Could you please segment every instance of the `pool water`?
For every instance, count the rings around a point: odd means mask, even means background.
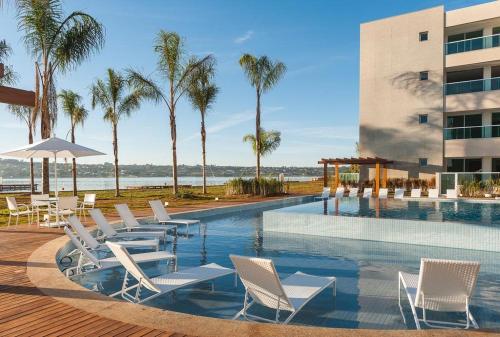
[[[399,270],[417,273],[421,257],[473,260],[481,261],[481,271],[472,302],[472,312],[481,328],[500,328],[500,253],[358,240],[267,232],[263,232],[262,219],[263,211],[279,207],[273,206],[200,218],[205,225],[198,234],[198,228],[191,227],[189,236],[181,226],[178,238],[165,248],[178,255],[179,269],[214,262],[226,267],[232,267],[228,254],[265,257],[273,260],[282,279],[299,270],[311,274],[337,277],[337,295],[333,298],[331,289],[325,290],[298,313],[291,323],[327,327],[391,329],[415,329],[407,299],[403,298],[403,309],[408,324],[404,324],[398,305],[398,289],[397,274]],[[242,308],[244,289],[240,281],[235,289],[232,275],[215,280],[215,292],[210,292],[210,284],[203,284],[178,290],[146,302],[147,305],[169,310],[205,316],[230,319]],[[110,294],[120,289],[124,273],[123,268],[117,267],[104,271],[90,273],[72,278],[88,288],[106,294]],[[144,264],[143,268],[150,277],[169,271],[168,265],[164,262]],[[429,319],[463,319],[459,314],[430,314]],[[256,307],[251,312],[273,318],[273,311]]]

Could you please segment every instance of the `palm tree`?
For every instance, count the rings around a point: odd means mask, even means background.
[[[195,62],[185,61],[185,54],[181,37],[176,32],[169,32],[161,30],[157,36],[154,49],[158,56],[157,70],[168,81],[168,89],[163,92],[160,84],[156,83],[151,77],[143,75],[137,71],[130,69],[128,71],[128,76],[129,82],[147,98],[157,103],[163,102],[167,107],[169,113],[170,133],[172,144],[173,193],[177,195],[178,189],[177,156],[176,147],[177,136],[176,121],[176,106],[179,100],[186,92],[190,74],[199,66],[208,60],[209,56]]]
[[[263,157],[273,152],[280,146],[281,140],[281,132],[274,130],[267,131],[262,128],[259,131],[260,139],[260,153],[257,152],[258,147],[255,135],[251,134],[248,134],[243,137],[243,141],[251,143],[254,153],[259,155]]]
[[[115,188],[115,196],[120,196],[119,187],[118,143],[118,132],[117,127],[121,118],[130,116],[131,112],[140,108],[140,99],[143,96],[139,90],[129,91],[129,85],[123,75],[112,69],[107,69],[107,77],[103,80],[99,79],[91,86],[92,104],[92,109],[99,105],[104,111],[104,120],[110,122],[112,126],[112,138],[114,158]]]
[[[4,73],[3,77],[0,77],[0,85],[13,85],[16,81],[16,75],[10,66],[6,65],[3,63],[5,63],[7,59],[8,59],[12,52],[12,51],[11,47],[7,44],[6,40],[0,40],[0,63],[5,65],[4,66]]]
[[[260,140],[263,138],[260,136],[261,124],[261,95],[271,89],[283,76],[286,71],[286,65],[279,61],[272,61],[266,56],[262,56],[258,58],[250,54],[243,54],[240,59],[239,62],[252,86],[256,89],[256,131],[255,135],[256,143],[256,177],[260,178],[260,157],[262,153],[261,148],[262,145]]]
[[[190,82],[188,86],[188,96],[194,108],[199,110],[201,115],[201,131],[202,153],[202,165],[203,187],[203,194],[207,194],[206,179],[206,136],[205,119],[207,111],[211,108],[220,89],[212,82],[215,74],[215,61],[212,57],[197,68],[192,74]],[[196,63],[197,59],[193,59],[191,63]]]
[[[73,12],[66,17],[63,12],[61,0],[16,0],[18,23],[18,29],[24,32],[24,42],[26,47],[32,55],[35,61],[36,75],[36,81],[35,96],[40,98],[35,102],[36,108],[40,107],[41,133],[42,139],[49,138],[57,116],[57,96],[55,86],[55,75],[58,71],[63,73],[75,68],[104,45],[104,27],[90,15],[80,11]],[[49,166],[48,159],[44,159],[42,167],[42,188],[44,194],[49,192]]]
[[[85,121],[88,116],[88,113],[84,106],[81,103],[81,96],[74,92],[70,90],[62,90],[59,95],[64,113],[70,118],[71,126],[70,130],[71,136],[71,142],[75,144],[75,130],[78,125],[84,126],[83,125]],[[76,160],[74,157],[72,160],[73,196],[77,196],[77,177]]]
[[[9,105],[9,109],[11,113],[15,115],[17,118],[25,123],[28,129],[28,138],[29,144],[32,144],[34,140],[34,135],[36,130],[35,126],[38,115],[37,110],[30,107],[18,105]],[[35,188],[34,179],[34,165],[33,158],[30,158],[30,176],[31,194],[36,192]]]

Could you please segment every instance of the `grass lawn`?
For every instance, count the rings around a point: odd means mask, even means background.
[[[171,193],[171,189],[135,189],[121,190],[121,197],[114,197],[114,190],[100,191],[79,191],[79,200],[83,200],[83,194],[92,192],[97,194],[97,200],[96,207],[101,209],[106,214],[115,213],[114,209],[114,205],[120,203],[127,203],[131,209],[138,210],[149,208],[148,201],[158,199],[169,202],[169,207],[185,207],[201,205],[205,203],[214,202],[215,198],[219,198],[219,202],[230,201],[255,201],[263,198],[248,196],[226,196],[224,186],[209,186],[207,194],[203,195],[201,187],[182,188],[178,197],[174,197]],[[323,184],[320,180],[313,182],[293,182],[287,183],[287,190],[289,195],[313,194],[317,194],[321,192]],[[13,193],[11,194],[0,194],[0,226],[6,226],[8,219],[8,211],[5,199],[8,196],[15,196],[18,203],[30,204],[30,193]],[[26,216],[20,217],[20,223],[26,223]],[[71,192],[60,192],[60,196],[68,195],[72,195]]]

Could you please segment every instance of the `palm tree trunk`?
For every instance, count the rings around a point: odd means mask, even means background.
[[[176,131],[175,108],[175,98],[173,89],[175,84],[170,83],[170,108],[171,106],[170,115],[171,138],[172,142],[172,167],[173,173],[172,171],[173,181],[173,193],[175,196],[178,192],[177,175],[177,167],[176,144]]]
[[[72,168],[73,188],[73,195],[76,196],[77,196],[77,175],[76,160],[74,157],[72,160]],[[72,125],[71,130],[71,141],[74,145],[75,141],[75,127],[76,126]]]
[[[115,197],[119,197],[120,196],[119,183],[119,175],[118,156],[118,152],[117,131],[117,123],[113,123],[113,131],[112,129],[113,137],[113,144],[114,160],[114,164],[115,184]]]
[[[51,128],[51,123],[48,104],[49,75],[45,65],[44,70],[42,86],[42,90],[41,119],[41,135],[42,139],[50,138]],[[43,158],[42,167],[42,194],[48,194],[50,190],[49,179],[49,158]]]
[[[33,195],[36,191],[35,189],[34,176],[34,165],[33,158],[30,158],[30,182],[31,192]],[[33,128],[30,124],[29,129],[29,144],[33,144]]]
[[[260,100],[260,93],[257,89],[257,96],[256,117],[256,178],[259,179],[261,174],[260,163],[260,150],[261,146],[260,141],[260,121],[261,117]]]
[[[203,188],[202,193],[205,194],[207,193],[206,178],[206,139],[205,118],[205,114],[203,110],[201,113],[201,131],[202,151],[202,168],[203,184]]]

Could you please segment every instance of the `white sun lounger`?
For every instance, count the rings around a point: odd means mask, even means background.
[[[439,194],[437,189],[428,189],[428,198],[436,199],[439,198]]]
[[[372,190],[374,189],[370,188],[364,188],[363,193],[363,198],[371,198],[372,194]]]
[[[277,273],[272,260],[268,259],[229,255],[245,288],[245,297],[242,310],[235,315],[233,319],[236,319],[241,316],[247,319],[251,318],[273,323],[282,323],[286,324],[291,321],[296,314],[313,298],[329,286],[333,286],[333,295],[336,295],[336,277],[323,277],[310,275],[298,272],[281,281]],[[273,320],[250,314],[246,311],[255,303],[276,310],[276,315],[274,320]],[[280,321],[280,311],[287,311],[292,313],[283,321]],[[253,300],[249,304],[249,297]]]
[[[223,267],[215,263],[208,264],[158,276],[150,279],[137,264],[124,247],[118,244],[109,242],[108,246],[126,270],[121,290],[109,296],[113,297],[120,296],[126,300],[135,303],[142,303],[163,294],[171,292],[177,289],[191,285],[214,280],[214,279],[236,273],[233,269]],[[141,291],[145,288],[154,293],[146,298],[141,298]],[[134,278],[139,282],[131,286],[128,284],[129,276]]]
[[[420,198],[421,196],[421,189],[419,188],[415,189],[413,189],[412,188],[411,193],[410,197],[413,198]]]
[[[350,188],[349,193],[349,195],[347,196],[352,197],[357,197],[358,195],[358,193],[359,189],[357,188]]]
[[[319,196],[315,196],[314,199],[317,200],[325,200],[329,199],[330,195],[330,187],[323,187],[322,194]]]
[[[115,257],[102,258],[100,259],[91,252],[87,247],[83,246],[80,241],[66,225],[64,230],[71,240],[76,249],[80,254],[77,264],[77,266],[66,269],[66,275],[70,276],[69,272],[74,272],[76,275],[97,269],[104,269],[114,267],[120,265],[119,260]],[[174,268],[177,266],[176,255],[170,253],[165,251],[158,251],[154,252],[135,254],[130,255],[136,263],[140,263],[164,260],[174,261]]]
[[[161,200],[150,200],[149,203],[153,211],[155,219],[161,224],[179,224],[188,226],[190,225],[199,224],[201,220],[187,219],[183,219],[171,218],[166,209],[162,204]]]
[[[395,191],[394,195],[394,199],[403,199],[404,197],[405,189],[400,188],[396,188]]]
[[[133,214],[130,210],[127,204],[119,204],[114,206],[127,229],[131,231],[140,230],[151,230],[155,231],[162,230],[166,231],[171,230],[176,230],[177,226],[172,224],[143,225],[139,223]]]
[[[381,199],[387,199],[388,195],[388,189],[386,188],[381,188],[379,189],[378,198]]]
[[[475,328],[479,328],[469,309],[469,306],[472,293],[475,287],[480,267],[478,262],[432,259],[422,258],[421,261],[419,274],[411,274],[403,272],[399,272],[399,306],[405,322],[406,323],[401,304],[401,285],[402,285],[408,297],[417,329],[421,329],[420,323],[421,321],[428,326],[442,328],[458,327],[469,328],[471,324]],[[427,319],[427,310],[433,311],[452,312],[465,312],[466,324],[456,322],[434,321]],[[416,308],[421,308],[423,312],[423,318],[421,319],[417,316]]]
[[[335,198],[341,198],[343,197],[345,192],[345,188],[343,187],[337,187],[335,194]]]
[[[138,238],[152,238],[165,240],[166,236],[165,231],[151,232],[153,231],[135,232],[128,232],[122,231],[118,232],[106,219],[100,209],[95,208],[88,211],[91,217],[96,224],[105,239],[122,239],[127,238],[131,239]]]
[[[81,223],[77,216],[72,216],[68,218],[68,222],[71,227],[77,234],[79,238],[84,244],[87,247],[93,250],[106,249],[108,248],[105,245],[98,242],[85,228]],[[159,239],[153,239],[151,240],[120,241],[119,244],[122,244],[128,248],[151,248],[157,251],[159,250]]]
[[[446,198],[449,199],[456,199],[458,198],[457,191],[454,189],[447,189]]]

